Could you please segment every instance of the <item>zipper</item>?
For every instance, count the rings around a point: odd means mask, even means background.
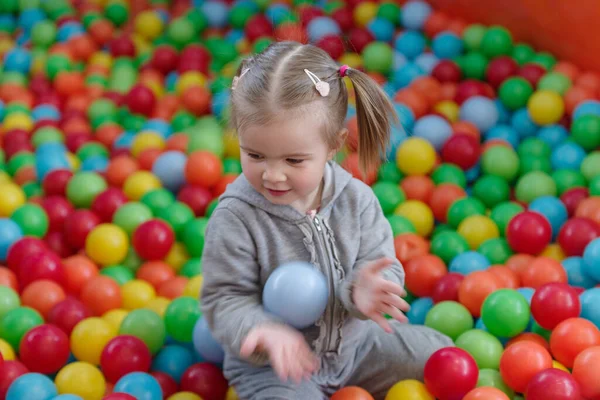
[[[334,294],[335,286],[333,275],[335,271],[332,270],[331,261],[328,244],[323,232],[319,218],[316,214],[313,219],[314,224],[319,234],[319,243],[325,250],[326,255],[321,257],[327,262],[323,264],[327,276],[330,294],[330,299],[333,299],[329,308],[328,323],[326,331],[326,336],[324,341],[325,345],[325,350],[326,352],[330,351],[332,334],[334,327],[333,327],[336,303],[335,300],[335,292]]]

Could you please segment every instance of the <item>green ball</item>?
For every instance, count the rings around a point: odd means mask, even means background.
[[[48,143],[63,143],[65,138],[63,134],[57,128],[51,127],[42,127],[36,131],[33,135],[31,139],[32,144],[36,148],[43,144]]]
[[[164,345],[166,338],[166,331],[165,324],[162,318],[152,310],[146,309],[137,309],[129,312],[122,322],[119,331],[119,335],[131,335],[140,339],[145,343],[152,354],[156,354]]]
[[[473,318],[467,308],[458,302],[452,301],[443,301],[433,306],[428,312],[425,319],[425,325],[442,333],[449,337],[454,341],[462,334],[472,329],[474,324]]]
[[[192,341],[194,327],[196,323],[201,316],[199,301],[194,298],[185,296],[174,299],[168,306],[164,315],[164,319],[167,333],[176,340],[186,343]]]
[[[387,20],[393,24],[396,25],[400,19],[401,15],[401,11],[400,7],[396,4],[392,2],[385,2],[380,4],[377,14],[378,17]]]
[[[138,226],[143,223],[153,218],[152,210],[141,202],[128,202],[117,209],[113,216],[113,223],[121,228],[131,237]]]
[[[384,162],[380,167],[378,171],[378,181],[391,182],[396,184],[400,182],[403,177],[402,173],[398,168],[396,162]]]
[[[556,185],[557,191],[558,196],[560,196],[565,192],[570,189],[576,187],[584,187],[588,185],[587,181],[585,177],[581,172],[574,170],[564,169],[553,171],[551,176],[554,181]]]
[[[548,342],[550,342],[551,334],[553,332],[542,327],[534,320],[531,327],[531,332],[539,335],[543,337]]]
[[[447,266],[458,255],[470,250],[469,245],[464,237],[452,230],[447,230],[439,233],[434,236],[431,241],[430,248],[431,253],[442,259]]]
[[[588,187],[590,196],[600,196],[600,176],[597,176],[590,180]]]
[[[109,266],[101,269],[100,274],[101,275],[109,277],[112,279],[120,286],[134,279],[135,276],[132,270],[127,267],[123,265],[115,265],[113,266]]]
[[[546,52],[540,52],[536,54],[531,58],[530,62],[541,66],[547,70],[548,71],[552,70],[557,61],[555,57],[550,53]]]
[[[182,240],[184,235],[184,229],[187,224],[195,218],[194,214],[190,207],[184,203],[177,201],[158,212],[157,217],[164,220],[166,222],[171,226],[178,240]]]
[[[104,117],[116,117],[118,110],[117,106],[112,101],[108,99],[101,98],[94,101],[88,109],[87,113],[89,118],[93,120]]]
[[[196,35],[203,32],[208,26],[208,19],[200,9],[196,8],[192,8],[185,16],[186,19],[191,22],[194,29]]]
[[[188,112],[182,110],[175,113],[171,122],[172,127],[174,132],[182,132],[189,128],[193,126],[196,121],[195,116]]]
[[[167,207],[175,202],[175,197],[173,193],[164,188],[160,188],[151,191],[144,194],[140,200],[140,202],[146,206],[151,210],[152,214],[156,216],[160,210]]]
[[[210,218],[210,217],[214,211],[217,207],[219,203],[219,199],[217,198],[216,198],[212,200],[207,207],[205,215],[206,218]]]
[[[499,26],[491,26],[486,32],[481,43],[481,49],[484,55],[491,59],[502,55],[510,55],[513,50],[513,41],[511,33],[506,28]]]
[[[66,189],[67,199],[78,208],[89,208],[97,195],[106,190],[108,186],[103,177],[94,172],[86,172],[84,171],[75,173],[68,183]]]
[[[467,53],[463,56],[459,58],[459,65],[465,79],[469,78],[471,79],[484,80],[488,64],[488,60],[486,56],[480,52],[476,51],[472,51]]]
[[[49,48],[55,41],[57,33],[57,29],[56,24],[49,20],[42,20],[34,25],[31,34],[31,39],[34,46],[44,48]]]
[[[407,233],[416,233],[416,229],[411,221],[405,217],[398,215],[388,215],[387,219],[391,226],[393,235],[394,237],[400,234]]]
[[[480,245],[477,251],[483,255],[489,260],[492,265],[498,264],[503,265],[513,253],[511,248],[506,239],[502,238],[493,238],[487,240]]]
[[[0,322],[0,337],[10,344],[13,349],[19,349],[22,338],[28,331],[35,327],[43,324],[44,320],[38,311],[26,306],[19,306],[6,312]]]
[[[455,229],[457,229],[461,222],[466,218],[473,215],[486,215],[486,207],[479,199],[472,197],[465,197],[454,201],[448,209],[447,214],[447,221],[449,225]]]
[[[574,120],[571,129],[572,139],[587,151],[595,150],[600,144],[600,116],[589,114],[587,115],[583,115]]]
[[[512,53],[512,58],[521,66],[531,61],[531,60],[535,55],[535,50],[531,46],[527,44],[519,43],[514,46]]]
[[[33,197],[38,197],[43,195],[43,191],[41,185],[36,182],[28,182],[23,185],[22,188],[25,194],[27,199],[31,199]]]
[[[7,286],[0,286],[0,320],[9,312],[21,306],[21,301],[18,293],[11,288]]]
[[[372,189],[380,204],[384,214],[387,215],[393,213],[397,206],[405,201],[406,197],[403,191],[397,184],[388,182],[378,182],[373,185]]]
[[[510,182],[516,178],[519,170],[519,159],[516,152],[511,148],[503,146],[495,146],[486,150],[481,157],[481,162],[482,172],[486,174],[499,176]]]
[[[520,178],[517,182],[515,189],[515,195],[516,199],[527,204],[539,197],[544,196],[557,196],[557,187],[555,181],[546,173],[539,171],[533,171],[535,172],[530,172]]]
[[[550,158],[552,150],[548,144],[540,139],[534,137],[530,137],[523,140],[518,146],[517,151],[519,157],[531,156],[542,157]]]
[[[107,148],[103,144],[95,142],[91,142],[83,144],[77,151],[76,155],[81,161],[85,161],[87,159],[91,157],[98,156],[105,158],[109,158],[110,154]]]
[[[129,16],[129,11],[126,4],[118,0],[114,1],[109,1],[104,10],[105,15],[107,19],[113,23],[116,27],[120,27],[122,25],[128,20]]]
[[[192,257],[201,257],[203,251],[205,239],[205,234],[208,223],[208,218],[196,218],[186,223],[182,232],[182,241],[185,245],[189,255]]]
[[[71,61],[66,56],[59,54],[52,54],[47,57],[46,63],[46,74],[52,81],[60,71],[71,71],[72,67]]]
[[[182,268],[180,269],[179,274],[186,277],[191,278],[202,274],[202,265],[201,258],[191,258],[183,264]]]
[[[480,50],[483,39],[487,31],[487,27],[481,24],[470,24],[463,32],[462,38],[466,49],[470,51],[476,51]]]
[[[514,390],[509,387],[504,381],[500,373],[497,369],[493,369],[483,368],[485,369],[480,369],[476,388],[477,387],[493,387],[500,390],[504,393],[512,400],[515,394]]]
[[[238,175],[242,173],[242,169],[240,160],[233,158],[225,158],[223,161],[223,174],[231,174]]]
[[[497,370],[499,369],[500,361],[504,348],[500,340],[488,332],[478,329],[472,329],[463,333],[457,338],[455,343],[456,347],[460,348],[468,352],[476,362],[479,369],[486,368]]]
[[[39,205],[31,203],[26,203],[18,208],[11,214],[10,218],[19,225],[24,235],[28,236],[32,236],[40,238],[44,237],[48,231],[49,223],[48,217],[44,209]]]
[[[497,337],[511,338],[523,332],[527,327],[529,323],[531,314],[527,299],[518,291],[511,289],[500,289],[487,296],[481,308],[481,317],[485,326],[489,332]]]
[[[376,72],[387,76],[391,71],[393,64],[393,52],[391,47],[387,43],[374,41],[367,45],[363,50],[361,55],[363,60],[363,66],[367,72]]]
[[[600,174],[600,151],[594,151],[586,156],[582,163],[581,162],[580,170],[586,180],[590,181],[591,180]]]
[[[224,151],[223,134],[223,130],[219,122],[213,117],[199,119],[193,126],[186,128],[184,132],[189,136],[188,149],[188,153],[189,153],[199,150],[204,150],[212,152],[220,158],[222,158]]]
[[[507,79],[500,85],[498,94],[501,101],[508,109],[513,111],[526,106],[528,101],[534,90],[530,82],[521,77],[512,77]]]
[[[273,43],[273,39],[266,37],[261,37],[254,42],[253,47],[253,52],[257,54],[263,52],[267,47]]]
[[[507,181],[499,176],[491,175],[485,175],[476,181],[473,187],[473,195],[481,201],[488,208],[492,208],[500,203],[508,200],[510,196],[510,187]]]
[[[35,166],[36,159],[34,154],[26,151],[21,151],[14,155],[9,161],[7,165],[7,171],[12,177],[22,168],[28,166]]]
[[[462,188],[466,188],[467,181],[466,176],[463,170],[454,164],[447,163],[443,163],[436,168],[432,173],[431,177],[435,185],[437,186],[444,183],[454,184]]]
[[[505,202],[495,206],[491,212],[490,217],[498,227],[500,233],[503,237],[506,232],[506,228],[514,216],[525,210],[523,206],[517,203],[513,202]]]
[[[531,156],[528,155],[521,157],[520,161],[519,170],[519,175],[522,176],[528,173],[535,171],[540,171],[549,174],[551,173],[552,169],[551,159],[549,157],[537,156]]]
[[[229,24],[234,28],[239,29],[243,29],[246,25],[249,19],[255,14],[255,9],[248,4],[241,3],[233,5],[230,9],[229,14]]]
[[[137,271],[141,266],[143,262],[143,261],[140,256],[136,253],[135,249],[131,246],[130,246],[127,253],[125,259],[120,264],[126,267],[134,273],[138,272]]]
[[[430,236],[431,240],[432,240],[438,236],[442,233],[447,232],[456,232],[449,225],[442,223],[440,223],[435,226],[433,231]]]
[[[547,90],[554,91],[558,93],[563,97],[566,92],[572,85],[571,81],[568,77],[561,73],[557,72],[549,72],[540,79],[537,84],[537,90]]]

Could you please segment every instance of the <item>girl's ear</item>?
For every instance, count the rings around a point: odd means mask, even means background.
[[[335,156],[341,149],[345,143],[349,133],[348,129],[344,128],[338,132],[336,140],[335,147],[330,150],[329,155],[329,160],[333,159]]]

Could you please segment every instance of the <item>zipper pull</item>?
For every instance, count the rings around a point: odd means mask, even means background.
[[[319,220],[317,216],[315,216],[314,219],[317,230],[320,232],[322,231],[321,226]]]

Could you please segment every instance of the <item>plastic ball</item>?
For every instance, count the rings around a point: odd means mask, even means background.
[[[434,221],[433,214],[430,208],[423,202],[416,200],[407,200],[399,205],[394,212],[395,215],[403,216],[409,220],[415,228],[418,234],[427,238],[433,229]]]
[[[50,399],[58,395],[57,389],[53,381],[46,376],[39,373],[25,373],[14,380],[6,393],[6,398],[12,400],[23,400],[31,398],[31,393],[35,393],[40,399]]]
[[[32,372],[37,372],[47,374],[51,374],[56,372],[67,363],[70,354],[69,347],[69,338],[63,331],[54,325],[45,324],[33,328],[24,335],[21,341],[19,349],[19,356],[22,363]]]
[[[552,234],[552,227],[545,217],[538,213],[530,211],[526,211],[516,215],[509,223],[507,227],[506,234],[507,239],[511,247],[515,252],[535,255],[540,253],[543,249],[547,247],[551,240]]]
[[[455,301],[441,301],[433,306],[426,315],[425,321],[425,325],[442,333],[454,340],[456,339],[465,332],[473,328],[474,323],[471,315],[467,308]]]
[[[600,235],[600,226],[590,218],[575,217],[569,219],[560,229],[557,240],[567,256],[583,256],[586,246]]]
[[[530,381],[540,372],[552,368],[552,357],[548,351],[538,343],[527,341],[523,341],[514,344],[507,348],[502,356],[500,363],[500,372],[503,379],[509,387],[518,392],[524,393]]]
[[[421,29],[432,12],[431,6],[425,2],[421,1],[413,1],[415,0],[407,2],[402,8],[401,21],[402,25],[407,29],[417,30]]]
[[[575,360],[579,353],[591,347],[600,345],[600,331],[592,322],[579,317],[567,319],[558,324],[552,331],[550,335],[550,349],[555,359],[568,368],[572,368]]]
[[[474,359],[479,369],[491,369],[498,370],[501,356],[504,349],[500,340],[488,332],[478,329],[474,329],[466,332],[457,338],[456,342],[456,346],[468,352]]]
[[[422,118],[417,121],[413,129],[413,135],[416,137],[421,137],[429,141],[437,151],[441,150],[445,143],[452,134],[452,129],[449,123],[444,119],[438,116],[432,115],[434,116],[427,116]]]
[[[126,257],[129,244],[129,240],[125,232],[120,228],[113,224],[100,224],[93,229],[88,235],[85,242],[85,249],[88,256],[96,262],[102,265],[110,265],[119,263]]]
[[[581,304],[577,293],[573,288],[566,284],[562,283],[549,283],[538,288],[534,294],[531,301],[531,312],[537,323],[545,329],[551,330],[564,320],[569,318],[578,317],[581,311]]]
[[[83,320],[75,326],[70,336],[71,344],[71,351],[77,360],[89,363],[95,365],[99,365],[102,351],[106,345],[117,334],[112,325],[100,318],[94,317]]]
[[[405,140],[399,147],[396,157],[396,163],[401,172],[407,175],[426,175],[434,168],[436,157],[435,149],[427,140],[420,138],[413,137]]]
[[[430,393],[440,400],[448,400],[461,399],[470,391],[476,387],[479,370],[475,361],[471,355],[462,349],[455,347],[447,347],[434,352],[425,364],[424,373],[424,382]]]
[[[95,366],[86,362],[73,362],[63,368],[57,375],[55,379],[58,392],[62,394],[66,393],[78,396],[85,399],[96,400],[102,400],[106,389],[106,383],[102,372]]]
[[[565,108],[563,98],[556,92],[549,90],[539,90],[532,94],[528,101],[527,106],[528,111],[533,121],[534,122],[539,125],[549,125],[557,122],[562,118]]]
[[[500,235],[498,228],[494,222],[494,221],[487,217],[478,215],[474,215],[464,219],[458,227],[457,232],[463,236],[467,241],[472,250],[479,248],[481,244],[490,239],[499,237]]]
[[[493,101],[488,98],[481,96],[474,96],[461,105],[460,116],[461,120],[469,121],[476,125],[479,130],[484,133],[491,129],[497,122],[499,118],[499,113]]]
[[[417,380],[411,380],[403,380],[393,385],[388,392],[386,396],[386,400],[402,400],[406,399],[415,400],[435,400],[435,398],[427,389],[424,383]]]
[[[391,48],[387,43],[381,42],[372,42],[365,47],[362,52],[364,67],[368,72],[375,72],[383,74],[388,74],[392,68],[393,56],[393,52]]]
[[[140,372],[132,372],[122,377],[114,386],[114,392],[129,394],[138,399],[151,400],[162,400],[162,391],[161,387],[156,379],[148,373]]]
[[[597,398],[600,394],[600,385],[593,372],[595,367],[600,366],[600,346],[595,346],[582,350],[575,359],[572,370],[572,376],[579,385],[581,390],[581,395],[585,398]]]
[[[127,177],[123,185],[123,191],[126,197],[131,201],[138,201],[147,193],[157,189],[161,188],[160,180],[153,174],[147,171],[137,171]]]
[[[122,377],[131,372],[148,372],[151,365],[151,354],[144,342],[136,337],[127,335],[119,335],[110,340],[104,348],[101,355],[100,364],[105,377],[110,382],[115,383]]]
[[[527,328],[530,318],[530,309],[526,298],[514,289],[501,289],[494,292],[487,297],[484,302],[481,309],[481,318],[489,332],[498,337],[513,337],[521,333]]]
[[[193,335],[193,341],[194,349],[201,355],[204,360],[215,363],[222,363],[224,358],[224,350],[221,345],[214,338],[211,333],[206,320],[204,317],[200,317],[194,326]]]
[[[145,309],[137,309],[128,313],[121,323],[118,331],[119,335],[131,335],[139,338],[147,345],[152,354],[156,354],[164,344],[166,336],[165,324],[162,318],[153,311]]]
[[[151,219],[140,224],[134,231],[132,239],[132,244],[138,255],[144,259],[149,260],[160,260],[166,257],[175,240],[173,229],[163,221],[158,219]]]
[[[22,230],[17,223],[10,219],[0,218],[0,260],[6,260],[9,252],[10,247],[16,242],[23,236]]]

